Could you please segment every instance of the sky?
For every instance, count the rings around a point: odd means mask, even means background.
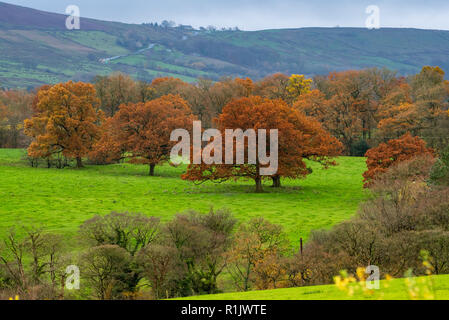
[[[191,25],[196,27],[213,25],[220,28],[225,27],[238,27],[243,30],[255,30],[285,28],[318,27],[365,27],[367,18],[366,8],[371,5],[378,5],[380,27],[400,27],[449,30],[449,0],[443,0],[310,0],[306,1],[300,0],[175,0],[0,0],[5,2],[48,11],[65,14],[65,10],[68,5],[77,5],[80,9],[81,16],[103,20],[117,21],[129,23],[158,22],[165,20],[171,20],[179,24]]]

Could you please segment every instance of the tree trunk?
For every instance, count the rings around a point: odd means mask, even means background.
[[[261,193],[263,192],[262,179],[260,176],[255,178],[256,186],[256,193]]]
[[[155,172],[155,166],[157,165],[153,164],[150,164],[150,168],[149,173],[150,176],[154,176]]]
[[[76,160],[77,164],[77,168],[82,168],[84,167],[82,162],[82,158],[81,157],[77,157]]]
[[[281,177],[279,176],[274,176],[272,177],[273,183],[272,187],[275,188],[281,188]]]

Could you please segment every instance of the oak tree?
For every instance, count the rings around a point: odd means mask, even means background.
[[[41,89],[38,93],[38,98],[35,112],[32,118],[25,120],[25,133],[35,139],[28,148],[28,155],[35,158],[42,157],[50,157],[54,154],[62,153],[66,157],[76,159],[77,167],[82,167],[82,157],[86,156],[99,136],[99,123],[102,118],[102,112],[98,110],[99,102],[93,85],[80,82],[76,83],[70,82],[58,84],[48,88]]]
[[[116,149],[126,151],[127,156],[131,158],[131,162],[136,163],[149,165],[150,169],[149,174],[153,177],[155,166],[169,159],[171,149],[176,143],[170,140],[171,132],[177,129],[182,129],[191,130],[194,117],[186,101],[179,96],[168,95],[145,103],[121,105],[119,110],[111,121],[111,125],[115,133],[115,138],[112,140]]]

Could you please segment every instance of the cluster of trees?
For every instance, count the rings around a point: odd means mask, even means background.
[[[449,82],[444,79],[444,72],[438,67],[430,67],[426,66],[419,74],[408,77],[397,77],[394,73],[387,70],[370,69],[366,70],[332,73],[326,77],[320,76],[313,79],[316,89],[302,96],[296,101],[295,106],[310,116],[317,118],[323,126],[343,143],[347,154],[363,156],[366,150],[388,140],[398,138],[408,132],[415,136],[420,136],[433,148],[440,149],[444,147],[448,141],[446,132],[449,128],[448,108],[449,104]]]
[[[169,138],[173,128],[192,130],[191,122],[196,119],[202,121],[203,127],[217,128],[223,135],[225,129],[279,129],[279,173],[271,177],[274,186],[279,188],[281,177],[294,178],[303,177],[310,173],[303,159],[321,162],[325,168],[336,163],[331,158],[341,154],[363,156],[369,149],[409,133],[423,140],[438,153],[448,143],[449,115],[449,82],[444,79],[444,73],[439,67],[424,67],[419,74],[405,78],[387,70],[372,69],[334,73],[309,79],[301,75],[274,74],[256,82],[248,78],[224,78],[217,82],[201,78],[193,84],[169,77],[155,79],[151,83],[136,81],[123,74],[96,77],[92,84],[72,82],[42,87],[36,94],[20,92],[4,92],[0,104],[0,144],[7,146],[27,140],[18,130],[17,119],[31,114],[31,118],[25,121],[24,133],[33,140],[28,150],[32,165],[37,165],[42,158],[48,165],[62,167],[73,161],[80,168],[84,157],[97,164],[106,164],[129,158],[134,162],[148,164],[152,175],[156,166],[167,160],[173,143]],[[257,173],[260,165],[191,165],[183,178],[197,182],[244,178],[254,179],[257,191],[261,191],[263,178]]]
[[[70,158],[76,160],[77,167],[83,167],[82,158],[88,156],[93,163],[104,164],[116,162],[126,158],[135,163],[147,164],[150,168],[150,175],[154,175],[156,166],[168,160],[174,141],[170,141],[171,134],[176,128],[192,131],[193,121],[197,118],[207,125],[214,126],[224,134],[226,129],[269,129],[277,129],[279,133],[279,171],[273,176],[274,186],[280,187],[280,177],[296,178],[305,176],[311,172],[306,166],[304,158],[322,163],[324,167],[336,164],[331,158],[340,155],[341,143],[324,130],[319,122],[292,107],[291,102],[301,95],[309,91],[312,81],[296,74],[291,77],[276,76],[273,81],[278,81],[277,77],[285,79],[285,97],[276,96],[277,88],[271,88],[272,81],[265,80],[257,85],[250,79],[225,79],[217,84],[202,79],[195,86],[173,78],[158,78],[150,83],[136,82],[126,75],[118,74],[107,77],[97,77],[94,84],[72,82],[41,87],[33,102],[33,116],[25,121],[25,133],[34,139],[27,151],[31,159],[45,159],[49,166],[56,158],[58,167],[65,166]],[[187,180],[200,181],[210,180],[219,181],[241,177],[255,179],[256,191],[262,191],[262,177],[259,171],[261,163],[247,165],[192,165],[184,176]],[[248,145],[249,137],[243,142]]]
[[[77,255],[69,253],[61,237],[45,233],[38,229],[23,230],[20,237],[13,231],[3,240],[0,249],[0,298],[18,295],[23,299],[54,299],[77,298],[118,299],[160,299],[221,292],[219,277],[226,271],[231,277],[236,290],[248,290],[270,280],[267,276],[267,259],[279,257],[281,253],[287,253],[289,247],[287,238],[280,227],[260,218],[243,223],[238,228],[236,219],[226,210],[211,211],[207,214],[200,214],[194,211],[177,215],[166,224],[162,224],[158,218],[128,213],[114,213],[104,216],[97,216],[83,223],[80,228],[79,235],[81,252]],[[80,290],[71,291],[66,289],[66,282],[70,274],[66,273],[68,265],[78,267],[80,271]]]
[[[357,267],[365,267],[369,265],[375,265],[379,267],[382,275],[401,277],[411,272],[415,275],[425,275],[428,268],[424,268],[420,252],[425,251],[429,256],[430,268],[434,274],[447,274],[449,271],[447,263],[449,256],[449,235],[447,210],[449,203],[449,188],[447,170],[447,158],[435,161],[432,155],[426,152],[410,159],[398,162],[383,173],[380,173],[370,186],[373,196],[361,206],[356,217],[335,227],[330,231],[314,232],[306,246],[302,256],[298,258],[301,273],[306,275],[307,284],[331,283],[332,279],[339,270],[346,270],[355,275]]]
[[[28,92],[25,90],[0,90],[0,148],[24,148],[29,144],[29,140],[23,132],[23,124],[24,120],[31,116],[32,112],[31,107],[34,97],[34,93]]]

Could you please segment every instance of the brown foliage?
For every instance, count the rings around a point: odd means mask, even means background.
[[[41,89],[38,93],[38,98],[35,112],[32,118],[25,121],[25,133],[35,139],[28,149],[29,156],[33,158],[48,158],[55,154],[62,154],[67,157],[76,159],[78,168],[82,166],[81,158],[88,154],[100,133],[98,124],[102,117],[102,113],[96,110],[99,102],[96,96],[95,89],[93,85],[80,82],[76,83],[70,81],[67,83],[54,85],[53,87]]]
[[[382,143],[378,147],[371,149],[366,153],[367,161],[366,161],[368,169],[363,175],[365,183],[364,187],[369,187],[379,174],[386,172],[388,168],[397,163],[408,160],[420,155],[433,155],[433,150],[426,147],[426,143],[418,137],[414,137],[409,134],[406,134],[400,138],[391,140],[386,143]]]
[[[27,118],[31,116],[32,110],[32,102],[35,94],[22,90],[6,90],[4,91],[0,91],[0,148],[14,148],[25,147],[29,143],[28,139],[23,132],[23,121]]]
[[[303,159],[309,159],[320,162],[325,166],[336,164],[328,159],[340,155],[341,145],[339,141],[326,132],[316,120],[305,116],[297,110],[293,109],[281,100],[271,100],[256,96],[234,100],[225,107],[222,114],[218,117],[217,124],[224,138],[226,129],[242,130],[253,129],[256,133],[256,140],[258,144],[258,129],[266,129],[268,137],[270,129],[277,129],[279,141],[279,168],[275,177],[284,177],[293,178],[304,177],[310,173]],[[245,164],[197,165],[190,165],[187,174],[183,175],[183,179],[195,181],[222,181],[228,179],[248,178],[256,181],[256,191],[262,191],[262,177],[260,173],[261,164],[258,160],[256,164],[248,164],[248,154],[245,152]],[[247,138],[244,142],[246,150],[248,146]],[[237,148],[234,144],[234,153]]]
[[[149,175],[154,175],[155,166],[169,159],[170,152],[175,143],[170,141],[171,132],[176,129],[182,129],[191,130],[194,118],[188,105],[180,96],[168,95],[157,99],[144,103],[122,105],[113,118],[108,119],[103,129],[104,131],[103,137],[95,147],[96,151],[90,156],[94,159],[105,159],[109,161],[120,159],[122,153],[127,151],[127,157],[131,157],[131,162],[151,165]]]

